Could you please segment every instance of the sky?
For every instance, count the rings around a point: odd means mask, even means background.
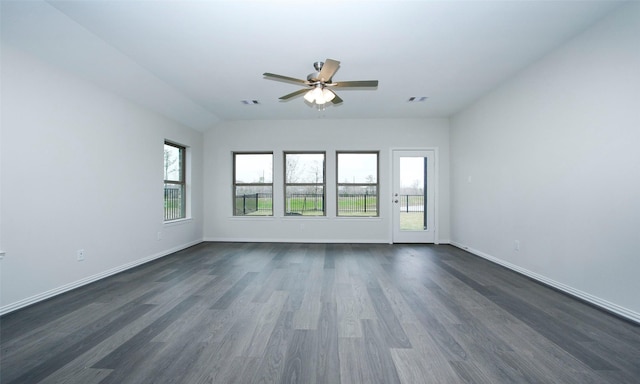
[[[359,183],[364,183],[368,182],[367,176],[373,176],[373,182],[375,182],[377,177],[376,154],[349,154],[343,153],[339,155],[339,175],[341,182],[347,181]],[[245,182],[258,182],[262,176],[265,182],[272,182],[273,174],[273,169],[272,156],[269,154],[244,154],[236,156],[236,179]],[[299,179],[308,180],[312,182],[315,177],[315,172],[318,167],[317,164],[321,164],[322,157],[317,155],[311,156],[299,156],[289,154],[290,158],[297,158],[298,162],[297,173],[299,173]]]
[[[400,157],[400,188],[410,188],[416,185],[419,187],[423,187],[424,183],[424,157]]]

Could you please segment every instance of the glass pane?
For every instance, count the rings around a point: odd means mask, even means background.
[[[321,186],[287,186],[285,192],[286,196],[285,205],[285,215],[292,215],[319,216],[324,215],[324,188]]]
[[[425,168],[427,159],[423,157],[400,157],[400,194],[399,198],[400,220],[400,230],[426,230],[426,219],[425,178]]]
[[[272,200],[272,186],[237,186],[234,201],[234,215],[239,216],[251,215],[252,216],[273,216]]]
[[[182,173],[181,169],[183,165],[181,164],[182,158],[181,153],[182,149],[178,147],[166,144],[164,144],[164,179],[170,181],[181,181]]]
[[[286,174],[285,183],[311,183],[324,184],[324,154],[292,154],[285,154],[286,164]]]
[[[180,219],[185,217],[186,208],[185,202],[184,185],[178,184],[164,184],[164,221]]]
[[[338,186],[338,216],[377,216],[377,186]]]
[[[373,153],[338,153],[338,183],[377,183],[377,154]]]
[[[273,154],[235,154],[235,183],[272,183],[273,158]]]

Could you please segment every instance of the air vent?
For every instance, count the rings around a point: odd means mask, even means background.
[[[258,105],[259,103],[259,101],[257,100],[242,100],[241,102],[246,105]]]
[[[414,96],[415,97],[410,97],[408,100],[408,102],[414,102],[412,103],[419,102],[423,102],[427,100],[429,98],[425,96],[416,97]]]

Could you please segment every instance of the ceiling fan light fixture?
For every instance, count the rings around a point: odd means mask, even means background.
[[[312,90],[312,93],[316,103],[319,104],[324,104],[325,102],[324,97],[321,86],[318,86]]]
[[[330,90],[326,88],[323,88],[322,94],[325,101],[326,102],[328,102],[334,99],[336,95],[335,94],[335,93]]]
[[[313,103],[314,101],[314,99],[313,90],[309,90],[311,91],[306,92],[304,96],[304,99],[310,103]]]
[[[311,103],[314,103],[318,105],[322,105],[332,100],[336,96],[333,92],[319,85],[313,89],[309,91],[304,95],[304,99]]]

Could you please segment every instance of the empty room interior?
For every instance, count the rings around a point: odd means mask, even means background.
[[[0,383],[637,383],[640,377],[640,71],[640,2],[636,1],[68,1],[1,1],[0,92]]]

